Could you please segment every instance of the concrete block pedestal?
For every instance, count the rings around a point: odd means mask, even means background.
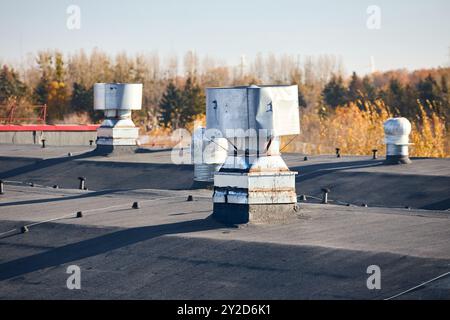
[[[297,203],[297,198],[295,190],[295,178],[296,172],[288,171],[281,172],[220,172],[216,173],[214,178],[213,213],[213,217],[220,222],[227,224],[262,223],[274,223],[283,222],[295,216],[298,210]]]
[[[274,223],[283,223],[296,216],[297,216],[299,209],[297,203],[283,204],[253,204],[255,205],[246,204],[214,203],[213,212],[213,218],[218,221],[225,224],[230,225],[253,223],[257,224],[259,223],[263,224]]]

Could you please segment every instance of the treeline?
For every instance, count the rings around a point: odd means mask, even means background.
[[[395,116],[403,116],[412,119],[416,119],[421,113],[422,106],[428,114],[434,113],[443,118],[448,119],[450,108],[450,99],[448,78],[450,74],[450,69],[446,69],[432,70],[423,70],[410,73],[406,73],[401,71],[382,74],[375,74],[361,78],[354,72],[346,84],[342,77],[338,76],[333,76],[331,80],[326,84],[322,92],[323,104],[329,109],[335,109],[339,106],[344,106],[355,102],[360,108],[364,108],[364,103],[369,102],[373,103],[381,99],[389,109],[390,113]]]
[[[0,117],[6,114],[10,105],[15,102],[30,112],[27,106],[38,104],[48,104],[48,121],[54,123],[68,121],[99,121],[102,115],[93,111],[93,85],[97,82],[115,82],[144,83],[143,110],[134,114],[135,120],[143,129],[150,130],[159,127],[179,128],[184,126],[198,115],[204,113],[205,106],[204,87],[258,84],[297,84],[299,88],[299,100],[304,113],[314,113],[324,116],[332,114],[338,106],[344,106],[353,103],[363,109],[364,103],[383,100],[392,114],[414,119],[421,115],[420,104],[430,113],[437,114],[448,122],[450,109],[449,87],[450,67],[410,72],[404,70],[376,73],[361,77],[354,73],[350,78],[346,78],[343,63],[338,57],[326,55],[315,57],[304,57],[289,55],[258,55],[249,61],[244,57],[233,66],[210,57],[201,58],[193,52],[186,53],[183,57],[173,56],[162,58],[156,53],[142,54],[131,56],[122,53],[112,57],[99,50],[94,50],[88,54],[82,51],[65,56],[56,51],[42,51],[19,67],[3,66],[0,72]]]

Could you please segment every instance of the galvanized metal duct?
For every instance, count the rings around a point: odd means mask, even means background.
[[[216,171],[217,173],[226,159],[228,151],[228,141],[224,138],[207,137],[205,127],[199,127],[194,130],[192,138],[191,149],[191,155],[194,166],[194,181],[205,182],[213,182]]]

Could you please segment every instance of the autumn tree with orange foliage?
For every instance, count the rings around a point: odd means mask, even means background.
[[[68,112],[69,95],[66,84],[64,80],[65,74],[64,64],[62,54],[57,52],[54,56],[43,52],[39,54],[37,62],[41,71],[41,79],[35,91],[35,99],[38,104],[47,104],[47,114],[49,121],[56,121],[64,119],[64,117]]]

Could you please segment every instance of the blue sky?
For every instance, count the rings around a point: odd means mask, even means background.
[[[446,0],[388,0],[308,0],[261,0],[257,1],[245,0],[191,0],[187,1],[117,0],[0,0],[0,61],[17,63],[29,53],[42,49],[58,49],[68,54],[82,48],[88,51],[97,47],[111,54],[123,51],[133,54],[158,51],[161,56],[194,50],[201,56],[207,55],[224,60],[231,64],[237,64],[242,54],[250,58],[257,53],[284,53],[304,56],[308,55],[333,54],[341,56],[348,72],[355,70],[360,73],[370,72],[370,56],[374,57],[376,68],[380,70],[403,68],[413,69],[448,65],[450,41],[450,1]],[[66,10],[73,3],[81,8],[81,30],[68,30],[66,26],[67,15]],[[365,11],[369,5],[377,5],[381,10],[381,29],[369,30],[365,24],[369,16]]]

